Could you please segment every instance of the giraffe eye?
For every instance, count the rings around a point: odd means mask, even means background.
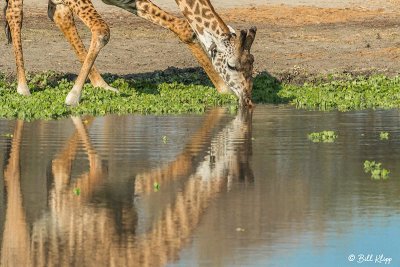
[[[211,50],[211,57],[214,58],[215,58],[217,51],[216,46],[215,48]]]
[[[213,42],[210,47],[209,50],[210,54],[213,59],[215,58],[217,51],[218,53],[217,49],[217,45]]]
[[[233,71],[237,71],[237,67],[235,65],[231,65],[229,61],[227,63],[228,70],[229,69]]]

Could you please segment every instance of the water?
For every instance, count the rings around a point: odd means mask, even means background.
[[[398,254],[400,243],[400,198],[400,166],[400,120],[399,111],[315,112],[296,110],[288,106],[257,106],[253,114],[241,113],[235,116],[219,108],[204,115],[154,116],[109,116],[102,118],[72,118],[56,121],[0,121],[0,134],[13,134],[13,137],[0,137],[0,195],[0,220],[1,266],[280,266],[354,266],[361,256],[372,254],[372,260],[390,258],[392,267],[400,265]],[[363,170],[364,160],[375,160],[391,171],[389,181],[373,181]],[[314,144],[307,139],[307,133],[332,129],[340,135],[334,144]],[[389,141],[381,141],[378,134],[387,130],[390,134]],[[352,263],[348,259],[353,253],[356,258]],[[376,262],[363,262],[368,266]]]

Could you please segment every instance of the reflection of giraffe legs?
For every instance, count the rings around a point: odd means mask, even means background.
[[[82,121],[81,117],[72,117],[72,120],[83,144],[89,159],[89,177],[88,181],[91,185],[98,184],[103,176],[103,170],[100,157],[95,151],[91,143],[87,129]],[[94,187],[90,187],[91,191]]]
[[[87,153],[89,161],[89,172],[81,175],[80,179],[76,179],[76,186],[82,190],[83,195],[87,195],[91,193],[95,185],[101,182],[103,175],[103,170],[100,157],[95,151],[91,143],[87,129],[81,118],[77,117],[73,117],[71,118],[76,129],[76,133],[71,137],[66,146],[57,156],[53,161],[52,168],[55,180],[55,185],[56,191],[62,190],[69,182],[71,174],[72,162],[75,158],[79,141],[81,141]],[[91,118],[86,120],[87,124],[91,124],[95,119]]]
[[[22,197],[21,193],[20,172],[20,150],[22,137],[23,121],[17,120],[11,145],[11,150],[9,160],[6,168],[4,172],[4,181],[7,193],[5,221],[2,244],[1,251],[1,266],[31,266],[30,239]]]
[[[76,131],[69,140],[64,148],[61,152],[57,154],[56,158],[52,162],[52,171],[54,175],[54,185],[57,192],[59,192],[65,185],[69,183],[72,165],[72,161],[74,160],[77,150],[79,141],[79,135]]]

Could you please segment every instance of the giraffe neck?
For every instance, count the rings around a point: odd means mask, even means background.
[[[181,11],[186,18],[189,23],[196,34],[198,38],[208,52],[209,54],[209,50],[212,45],[214,38],[219,38],[222,36],[230,33],[229,27],[225,24],[221,18],[215,11],[209,0],[176,0],[177,3]]]

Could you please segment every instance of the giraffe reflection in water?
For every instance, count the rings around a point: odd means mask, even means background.
[[[189,240],[210,203],[224,190],[229,190],[230,183],[237,181],[253,182],[253,175],[249,165],[249,158],[251,154],[251,128],[252,112],[247,110],[241,111],[221,129],[216,131],[221,122],[227,115],[223,109],[215,109],[208,113],[202,124],[175,160],[167,164],[137,175],[135,181],[135,189],[136,197],[146,196],[147,199],[158,193],[153,191],[153,183],[157,181],[163,188],[174,182],[179,181],[182,187],[162,209],[159,216],[152,221],[143,234],[136,231],[139,219],[132,201],[132,206],[123,208],[121,218],[125,230],[121,232],[115,221],[115,211],[104,203],[95,203],[92,199],[99,186],[103,184],[108,171],[106,166],[92,144],[88,132],[88,128],[94,119],[83,120],[77,117],[72,118],[76,131],[52,162],[51,169],[53,180],[48,193],[48,210],[29,226],[26,219],[21,191],[19,158],[23,132],[23,121],[17,121],[11,145],[8,163],[4,172],[7,206],[1,253],[1,266],[162,266],[177,259],[181,250]],[[81,144],[89,160],[88,172],[75,176],[72,171],[73,163]],[[80,193],[73,192],[75,188],[80,188]]]

